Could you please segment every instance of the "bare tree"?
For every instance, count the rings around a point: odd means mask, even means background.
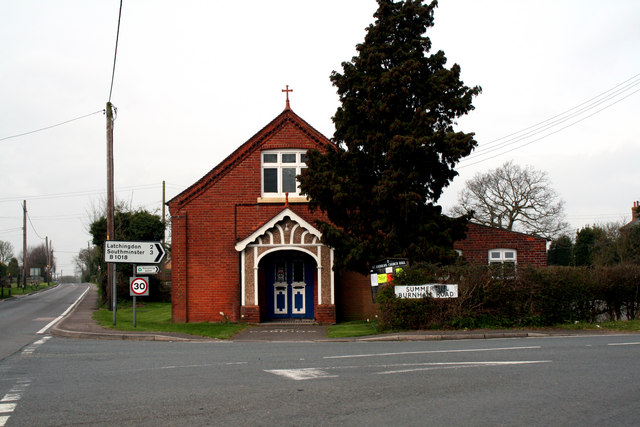
[[[519,231],[548,238],[553,238],[567,231],[569,226],[564,219],[564,202],[551,187],[547,172],[536,170],[530,166],[523,168],[510,161],[500,167],[475,176],[467,182],[465,187],[458,197],[458,204],[453,210],[454,215],[472,214],[473,221],[481,224],[508,230]]]
[[[14,250],[13,245],[9,242],[0,240],[0,263],[3,264],[7,265],[14,256],[13,251]]]

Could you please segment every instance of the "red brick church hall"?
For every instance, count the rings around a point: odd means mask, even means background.
[[[307,319],[324,324],[335,323],[337,319],[353,319],[371,317],[377,310],[371,299],[370,278],[358,274],[334,272],[334,251],[322,243],[320,232],[314,227],[315,219],[326,219],[321,212],[310,212],[306,198],[299,195],[296,177],[305,166],[307,150],[314,148],[325,150],[333,145],[328,139],[291,110],[287,93],[286,109],[199,180],[168,202],[172,223],[172,314],[174,322],[233,321],[260,322],[282,319]],[[489,234],[483,229],[472,229],[467,242],[456,245],[463,255],[468,251],[472,262],[489,263],[491,256],[494,262],[540,263],[546,260],[544,239],[498,230],[500,234]],[[532,258],[532,251],[538,254],[538,258]]]

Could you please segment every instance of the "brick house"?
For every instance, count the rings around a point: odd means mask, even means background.
[[[544,238],[482,225],[469,222],[465,240],[454,242],[454,248],[469,264],[494,265],[502,269],[515,270],[518,265],[525,266],[543,267],[547,265],[547,256],[546,252],[547,240]]]
[[[172,223],[172,314],[174,322],[233,321],[261,322],[266,320],[300,318],[327,324],[335,323],[337,319],[354,319],[372,316],[377,311],[371,297],[370,278],[349,271],[338,275],[334,270],[334,249],[322,244],[320,232],[314,226],[316,219],[328,219],[320,212],[310,212],[305,197],[300,197],[295,178],[305,166],[307,149],[316,148],[322,150],[331,149],[331,142],[291,110],[288,99],[285,110],[199,180],[168,202]],[[456,245],[470,261],[488,263],[489,249],[511,249],[517,253],[517,263],[546,264],[545,241],[520,234],[472,226],[467,240]],[[531,255],[529,251],[541,251],[541,255]]]

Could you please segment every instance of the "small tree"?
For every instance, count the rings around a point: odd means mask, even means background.
[[[547,256],[548,265],[569,266],[574,264],[573,249],[573,243],[571,238],[565,234],[552,241]]]
[[[85,282],[89,282],[96,279],[98,275],[100,263],[100,258],[101,252],[95,247],[90,247],[80,250],[78,254],[74,259],[77,270],[81,272],[81,281]]]
[[[16,278],[16,282],[20,276],[21,272],[21,269],[18,260],[14,257],[9,261],[8,266],[7,273],[10,277],[15,278]]]
[[[41,244],[34,247],[30,247],[27,252],[27,264],[29,268],[39,268],[41,276],[47,279],[47,266],[50,266],[52,271],[55,270],[56,261],[54,256],[48,256],[47,251],[45,244]],[[31,273],[27,270],[26,274],[28,275]]]
[[[602,242],[603,237],[605,234],[605,230],[601,227],[595,225],[593,226],[587,226],[577,231],[574,248],[575,266],[589,266],[593,265],[596,244],[598,241]]]
[[[546,172],[536,170],[529,166],[522,168],[511,161],[507,161],[502,166],[484,173],[478,173],[471,180],[467,181],[465,187],[459,195],[458,204],[452,211],[458,215],[472,215],[474,221],[484,225],[509,230],[519,231],[548,238],[553,238],[564,233],[568,228],[568,224],[564,219],[564,203],[552,188]]]
[[[0,240],[0,263],[7,265],[14,256],[13,249],[14,251],[13,245],[9,242]]]
[[[343,72],[332,72],[331,80],[339,95],[341,104],[333,118],[336,128],[333,140],[335,148],[323,153],[312,150],[308,154],[307,168],[299,178],[301,191],[310,197],[310,207],[325,212],[331,222],[318,222],[325,243],[336,249],[338,266],[366,273],[370,264],[380,258],[400,256],[416,261],[438,262],[453,255],[452,242],[464,237],[466,218],[447,218],[436,204],[443,190],[457,174],[453,167],[477,145],[472,133],[454,132],[453,127],[456,119],[472,110],[472,98],[481,92],[479,87],[467,88],[460,79],[460,67],[456,64],[446,69],[447,60],[442,50],[430,55],[431,41],[424,33],[434,24],[433,13],[437,5],[435,1],[427,5],[418,0],[393,1],[379,0],[374,23],[368,27],[364,42],[357,46],[358,55],[349,62],[342,62]]]
[[[141,209],[136,211],[117,211],[114,216],[114,225],[115,235],[112,240],[133,241],[157,241],[163,239],[165,227],[160,217],[145,210]],[[106,294],[106,264],[103,259],[104,243],[106,239],[106,217],[102,216],[92,222],[89,228],[93,239],[93,243],[96,247],[92,252],[94,261],[99,256],[100,270],[98,281],[100,283],[104,301]],[[117,281],[119,285],[118,295],[123,295],[126,290],[126,295],[128,295],[127,287],[124,287],[132,273],[132,264],[119,264],[117,269],[118,275]],[[152,277],[150,285],[152,293],[152,298],[156,296],[153,294],[154,288],[158,287],[157,280]]]
[[[620,229],[620,236],[618,242],[618,252],[621,263],[632,264],[640,264],[640,225],[629,225]]]

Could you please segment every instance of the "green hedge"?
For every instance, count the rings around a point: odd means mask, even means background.
[[[640,265],[619,265],[599,268],[572,267],[520,268],[516,278],[495,278],[491,270],[484,266],[452,266],[446,267],[424,266],[408,269],[396,277],[393,284],[384,286],[378,292],[380,329],[416,329],[549,326],[556,324],[580,321],[592,322],[600,320],[638,319],[640,312]],[[458,298],[452,299],[400,299],[395,297],[394,285],[418,285],[428,283],[441,283],[458,284]]]

